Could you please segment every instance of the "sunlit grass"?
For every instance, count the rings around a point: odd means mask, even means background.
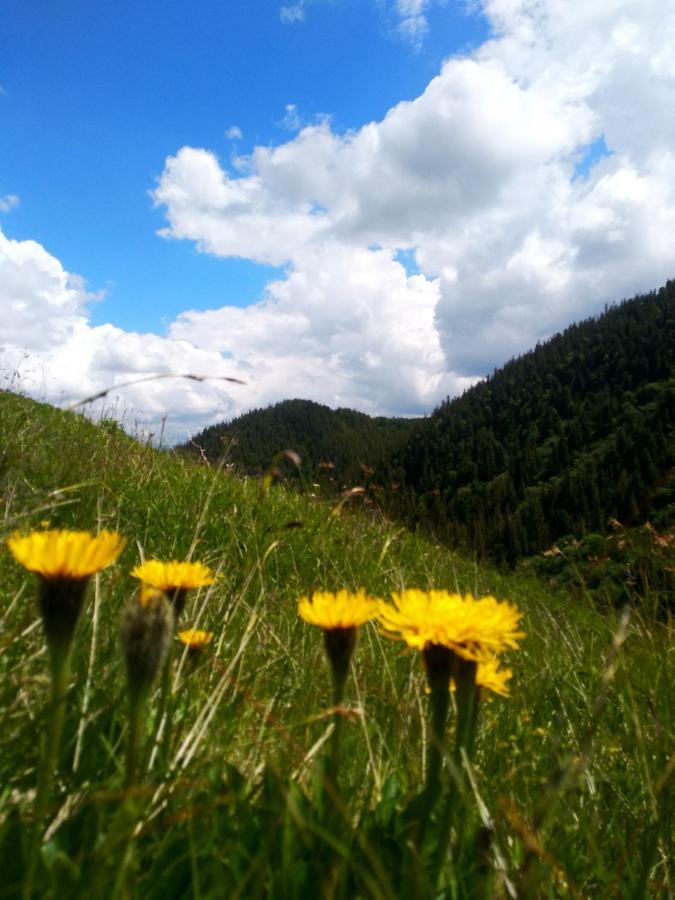
[[[399,876],[425,891],[404,812],[425,783],[430,736],[424,672],[417,652],[391,640],[374,623],[363,624],[338,711],[321,638],[297,616],[298,597],[344,588],[380,598],[410,588],[496,596],[519,607],[527,639],[503,660],[513,670],[509,696],[482,702],[472,764],[464,788],[471,832],[442,863],[439,896],[667,896],[672,891],[673,645],[671,624],[644,617],[637,602],[630,611],[599,611],[523,574],[507,575],[471,563],[358,509],[357,495],[339,511],[255,480],[239,480],[134,442],[116,430],[0,393],[0,469],[4,541],[11,533],[45,527],[119,531],[129,541],[117,564],[95,575],[74,643],[58,769],[48,806],[36,889],[57,896],[219,897],[406,896]],[[11,896],[24,876],[34,810],[49,667],[32,580],[5,551],[0,556],[0,701],[3,740],[0,755],[0,896]],[[200,561],[218,576],[187,595],[179,629],[213,633],[197,654],[174,636],[164,685],[159,677],[147,699],[138,772],[128,778],[128,703],[119,619],[139,588],[130,571],[144,559]],[[337,714],[340,718],[338,817],[328,834],[313,802]],[[452,698],[447,745],[455,738]],[[451,758],[445,764],[446,785],[455,771]]]

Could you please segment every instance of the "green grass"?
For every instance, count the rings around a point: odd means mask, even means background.
[[[637,597],[629,612],[597,610],[588,598],[573,597],[524,573],[506,574],[475,564],[386,522],[351,498],[341,510],[257,480],[243,480],[137,443],[108,422],[100,426],[11,394],[0,393],[0,538],[39,526],[119,529],[129,540],[118,564],[95,578],[77,636],[59,774],[50,805],[35,883],[36,897],[410,897],[621,897],[672,896],[673,718],[674,647],[671,622],[650,620]],[[483,703],[471,782],[452,859],[444,859],[436,894],[425,881],[428,860],[417,860],[406,829],[406,804],[422,787],[427,730],[424,679],[419,656],[382,637],[372,625],[362,629],[347,689],[340,764],[340,794],[328,819],[317,808],[317,782],[332,724],[330,679],[319,633],[297,619],[296,598],[314,589],[344,587],[385,595],[404,586],[491,593],[520,605],[528,638],[508,661],[514,671],[510,698]],[[4,550],[0,555],[0,729],[0,897],[20,896],[34,827],[31,819],[48,689],[48,665],[31,579]],[[158,696],[152,696],[145,725],[151,764],[140,789],[123,791],[126,723],[125,683],[119,636],[119,614],[137,586],[128,573],[142,552],[149,557],[199,559],[219,570],[217,584],[192,595],[183,623],[215,632],[212,648],[195,666],[175,644],[170,661],[170,727],[156,741]]]

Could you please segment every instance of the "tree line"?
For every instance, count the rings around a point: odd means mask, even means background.
[[[548,551],[558,542],[570,548],[589,535],[609,536],[616,522],[625,528],[645,525],[667,531],[675,525],[675,280],[660,289],[605,308],[603,314],[578,323],[503,366],[459,397],[447,399],[425,419],[374,418],[349,409],[333,410],[311,401],[288,400],[204,430],[185,449],[212,461],[224,455],[235,470],[259,476],[267,472],[280,452],[290,447],[302,457],[302,469],[289,475],[298,486],[332,496],[354,485],[366,485],[368,498],[390,517],[430,533],[448,545],[513,567],[519,560]]]

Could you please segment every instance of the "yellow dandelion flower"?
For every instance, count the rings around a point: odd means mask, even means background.
[[[499,669],[499,659],[496,658],[492,659],[487,659],[478,663],[475,678],[476,685],[486,691],[488,690],[502,696],[509,696],[509,688],[507,683],[511,678],[513,673],[511,669]],[[451,678],[450,687],[453,692],[456,690],[456,683],[454,678]],[[431,692],[429,686],[424,690],[428,694]]]
[[[494,658],[484,660],[478,663],[476,674],[476,684],[483,689],[502,696],[509,696],[509,688],[507,683],[512,677],[512,670],[508,668],[500,669],[498,658]]]
[[[86,531],[47,530],[34,532],[25,536],[16,533],[7,540],[7,546],[17,562],[38,576],[38,600],[49,650],[53,676],[55,680],[66,676],[74,633],[83,608],[89,577],[112,563],[122,550],[125,540],[117,533],[104,531],[95,536]]]
[[[379,622],[387,635],[404,640],[409,646],[422,650],[429,645],[448,647],[464,659],[477,662],[488,659],[508,648],[515,648],[524,635],[518,628],[522,615],[516,606],[506,602],[500,602],[491,596],[475,598],[470,594],[462,595],[441,590],[422,591],[415,588],[392,594],[393,603],[380,602],[378,612]]]
[[[167,599],[164,592],[145,583],[141,583],[138,595],[138,602],[141,607],[149,607],[158,602],[159,598]]]
[[[212,570],[201,562],[160,561],[153,559],[138,565],[131,571],[131,575],[144,583],[167,593],[177,590],[187,590],[209,585],[215,582],[215,575]]]
[[[117,557],[125,545],[125,539],[115,532],[102,531],[97,536],[85,531],[60,530],[35,531],[25,537],[16,532],[7,541],[7,545],[16,560],[28,570],[49,581],[54,580],[78,581],[86,579],[112,563]]]
[[[214,636],[212,632],[198,629],[189,629],[178,632],[177,636],[180,642],[191,650],[200,650],[208,645],[212,642]]]
[[[351,658],[356,644],[357,628],[376,617],[379,601],[367,595],[362,588],[354,592],[343,589],[336,592],[314,592],[311,597],[303,596],[298,601],[298,613],[303,620],[312,625],[318,626],[323,630],[325,649],[332,669],[334,688],[334,701],[337,706],[341,701]]]
[[[314,592],[311,597],[303,596],[298,600],[298,613],[303,620],[310,624],[315,625],[325,630],[344,629],[355,628],[373,619],[377,613],[379,601],[369,596],[361,589],[355,592],[343,589],[334,593],[330,592]]]
[[[210,585],[215,582],[216,576],[212,570],[201,562],[162,561],[154,559],[138,565],[132,570],[131,575],[141,580],[144,584],[165,592],[170,599],[173,607],[176,620],[178,620],[185,606],[188,590]]]

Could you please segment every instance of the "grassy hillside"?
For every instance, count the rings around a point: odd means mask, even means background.
[[[34,580],[3,550],[0,559],[2,745],[0,751],[0,896],[20,896],[37,834],[40,848],[33,878],[35,897],[196,897],[613,897],[672,896],[673,723],[672,692],[674,665],[671,620],[652,621],[647,606],[602,614],[583,596],[574,598],[535,578],[503,575],[359,511],[359,497],[319,503],[253,478],[240,478],[136,443],[110,422],[97,427],[83,418],[0,392],[0,488],[3,542],[13,531],[50,526],[119,530],[129,541],[118,563],[96,577],[76,639],[61,753],[44,822],[33,822],[40,742],[48,716],[46,652],[36,608]],[[466,775],[448,760],[443,783],[456,799],[451,855],[442,852],[436,889],[428,876],[435,864],[410,838],[410,800],[421,790],[429,741],[424,676],[418,654],[384,638],[372,623],[362,628],[343,705],[334,714],[321,634],[297,618],[296,598],[312,590],[361,587],[379,596],[410,586],[490,593],[519,605],[527,638],[507,659],[514,672],[509,696],[481,704],[474,760]],[[141,555],[203,560],[221,575],[214,585],[191,595],[183,623],[214,631],[213,645],[196,661],[176,645],[148,706],[144,727],[147,772],[133,791],[123,789],[127,720],[118,617],[137,587],[128,572]],[[317,789],[334,722],[343,724],[338,787]]]

